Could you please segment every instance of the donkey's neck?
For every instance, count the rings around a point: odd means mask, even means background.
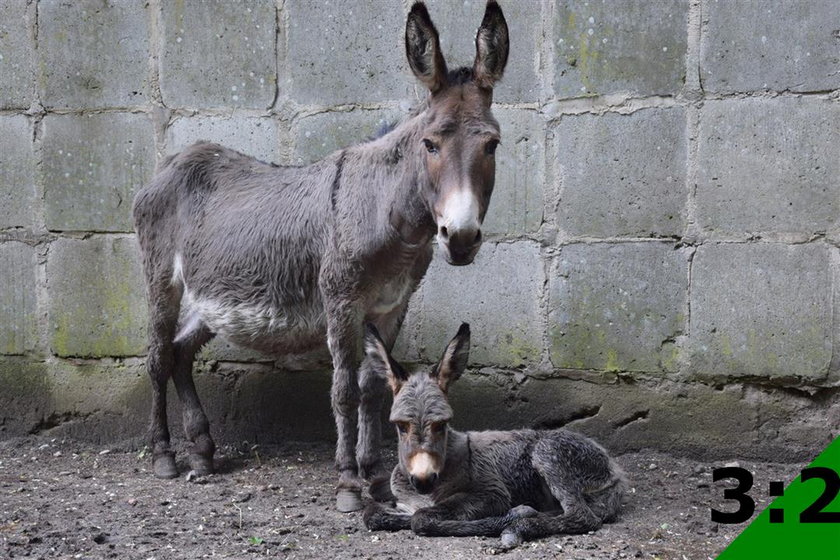
[[[406,244],[419,245],[427,243],[435,233],[435,223],[429,205],[424,196],[424,192],[430,192],[429,179],[421,146],[424,111],[420,111],[399,124],[395,129],[370,144],[370,148],[378,153],[379,159],[393,168],[394,184],[386,186],[384,197],[389,214],[387,219]]]
[[[468,432],[460,432],[450,428],[447,435],[447,446],[445,464],[444,470],[454,473],[465,473],[470,467],[469,463],[471,459],[472,451]]]

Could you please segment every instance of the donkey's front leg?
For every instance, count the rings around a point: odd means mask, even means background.
[[[379,502],[371,502],[365,509],[363,516],[363,520],[366,528],[373,531],[396,531],[410,529],[412,516],[411,514],[388,506]]]
[[[392,502],[394,498],[390,488],[390,472],[384,468],[381,458],[381,409],[386,396],[386,380],[379,369],[375,367],[372,359],[367,356],[363,359],[359,372],[360,396],[358,438],[356,453],[360,474],[370,482],[370,495],[376,502]],[[389,353],[395,343],[408,306],[407,301],[397,309],[375,320],[374,323]]]
[[[420,509],[413,514],[411,521],[411,528],[417,534],[423,536],[499,536],[504,528],[514,521],[530,514],[520,509],[509,509],[509,497],[492,493],[463,492],[452,495],[434,506]]]
[[[337,491],[337,509],[342,512],[356,511],[362,509],[361,494],[361,482],[359,478],[355,452],[357,423],[357,411],[359,403],[359,389],[357,377],[358,351],[361,345],[361,314],[355,306],[345,301],[326,301],[328,343],[334,366],[331,391],[331,403],[337,431],[337,442],[335,462],[339,475]]]

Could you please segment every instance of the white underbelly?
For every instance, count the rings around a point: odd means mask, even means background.
[[[269,352],[273,350],[286,351],[288,347],[294,347],[296,343],[306,341],[308,346],[312,338],[323,338],[326,326],[323,310],[308,306],[294,306],[286,308],[248,303],[232,303],[193,296],[186,290],[183,301],[185,310],[189,317],[196,317],[212,332],[236,344]],[[187,320],[181,330],[190,327]]]

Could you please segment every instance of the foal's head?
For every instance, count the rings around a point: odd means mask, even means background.
[[[476,56],[473,66],[448,71],[441,51],[438,33],[423,2],[415,3],[408,16],[405,37],[407,59],[413,73],[431,91],[422,126],[422,133],[416,146],[411,147],[424,162],[429,180],[423,186],[423,193],[437,227],[437,239],[451,265],[465,265],[472,262],[481,244],[481,227],[494,186],[495,168],[494,154],[500,139],[499,126],[491,111],[493,87],[502,76],[508,58],[509,42],[507,25],[501,9],[495,0],[488,0],[484,17],[476,37]]]
[[[467,364],[470,342],[470,326],[464,323],[447,347],[440,361],[428,372],[422,371],[409,375],[390,355],[373,326],[368,325],[365,341],[366,353],[385,376],[394,394],[390,420],[397,428],[399,444],[399,465],[417,492],[425,494],[432,491],[444,465],[448,432],[448,423],[452,417],[452,411],[447,398],[448,389],[452,382],[461,376]]]

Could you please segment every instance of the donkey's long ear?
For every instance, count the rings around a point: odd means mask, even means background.
[[[375,326],[371,323],[367,323],[364,341],[366,356],[372,363],[372,367],[377,368],[378,372],[385,376],[394,394],[398,392],[403,384],[408,378],[408,374],[390,355]]]
[[[502,76],[508,59],[509,49],[509,36],[508,27],[501,8],[495,0],[488,0],[484,16],[476,36],[476,56],[473,71],[475,81],[480,87],[490,89]]]
[[[462,323],[456,335],[450,342],[446,348],[440,361],[432,371],[431,376],[437,378],[438,384],[443,391],[447,392],[450,385],[461,376],[466,368],[469,356],[470,344],[470,328],[468,323]]]
[[[422,81],[433,94],[442,89],[446,83],[447,68],[441,50],[438,33],[430,17],[426,6],[421,2],[416,2],[412,7],[407,19],[405,34],[405,45],[408,62],[415,76]]]

